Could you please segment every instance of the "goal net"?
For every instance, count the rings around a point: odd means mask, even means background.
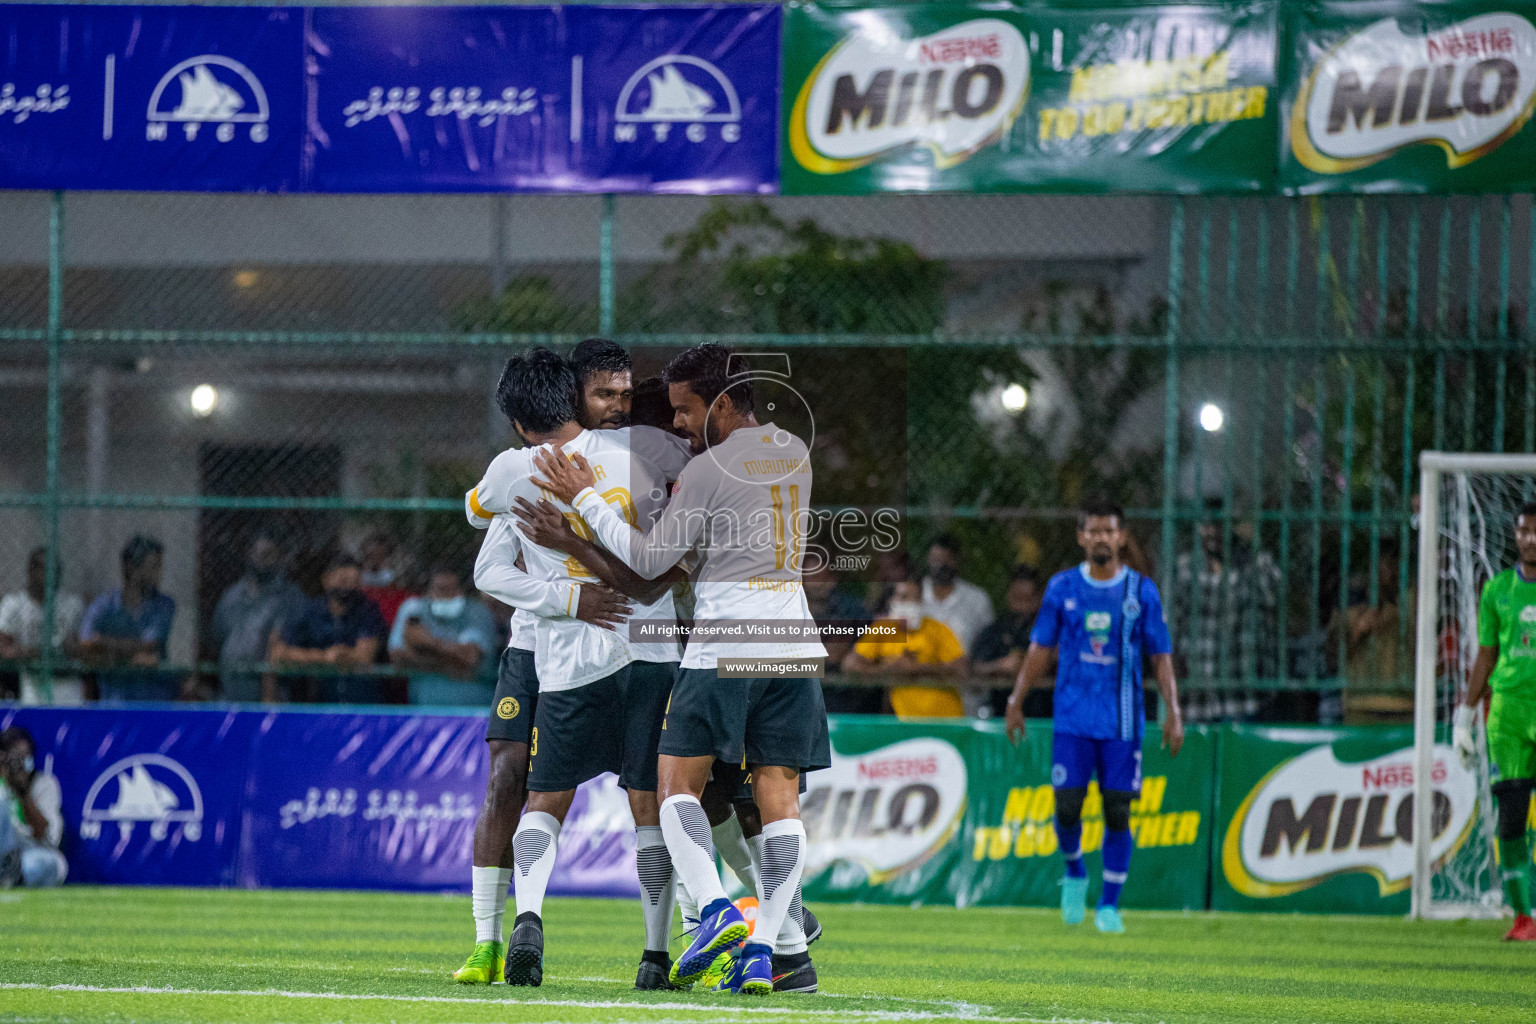
[[[1415,681],[1415,742],[1412,915],[1429,918],[1500,916],[1503,906],[1495,842],[1495,825],[1483,714],[1474,715],[1478,754],[1469,779],[1450,745],[1451,719],[1457,702],[1466,689],[1478,648],[1477,615],[1483,584],[1518,561],[1513,535],[1515,518],[1521,505],[1536,495],[1536,456],[1425,452],[1421,457],[1419,564]]]

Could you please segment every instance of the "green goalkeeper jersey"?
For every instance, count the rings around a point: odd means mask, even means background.
[[[1492,693],[1536,705],[1536,582],[1525,581],[1515,567],[1501,573],[1486,584],[1482,592],[1478,622],[1479,645],[1499,647],[1499,656],[1490,680]]]

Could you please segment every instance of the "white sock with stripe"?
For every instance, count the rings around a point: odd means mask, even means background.
[[[513,839],[514,863],[514,884],[518,915],[531,912],[542,918],[542,905],[549,880],[555,864],[560,824],[553,816],[543,812],[525,812],[522,816]]]
[[[472,912],[476,929],[476,942],[493,941],[503,941],[503,922],[509,886],[513,871],[507,868],[474,866],[472,870]]]
[[[673,871],[662,830],[659,826],[636,826],[636,849],[637,871],[641,888],[641,901],[646,933],[646,950],[666,952],[669,947],[674,904]]]
[[[660,814],[661,826],[674,871],[687,888],[699,911],[707,910],[715,901],[725,899],[725,893],[715,862],[711,831],[706,814],[698,800],[689,794],[669,797],[662,805]]]
[[[804,930],[798,928],[799,907],[797,903],[803,871],[806,835],[803,823],[798,819],[785,819],[764,825],[762,833],[762,864],[758,916],[750,942],[776,948],[781,938],[790,939],[794,937],[783,933],[793,908],[801,952],[804,948]]]

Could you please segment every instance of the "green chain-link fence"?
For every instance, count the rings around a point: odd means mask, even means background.
[[[906,421],[901,487],[870,487],[908,510],[908,548],[917,553],[941,529],[965,541],[965,573],[1000,601],[1011,565],[1023,560],[1048,573],[1075,561],[1073,508],[1088,494],[1111,492],[1128,508],[1139,557],[1164,586],[1198,715],[1247,715],[1276,695],[1348,693],[1389,705],[1409,692],[1414,460],[1419,450],[1536,450],[1536,266],[1530,197],[1325,199],[955,196],[711,200],[699,197],[354,197],[0,193],[0,329],[0,590],[18,591],[31,549],[56,543],[63,572],[45,588],[50,617],[59,591],[89,597],[117,585],[117,550],[134,533],[165,543],[165,590],[179,602],[168,660],[216,690],[209,620],[258,531],[279,536],[295,580],[310,589],[328,556],[383,531],[399,543],[394,560],[410,587],[434,561],[469,566],[479,539],[462,522],[461,495],[510,436],[490,393],[507,354],[535,342],[561,347],[600,331],[633,348],[639,375],[654,373],[675,350],[706,338],[753,350],[785,351],[817,377],[812,404],[836,405],[849,424]],[[881,453],[823,449],[820,500],[866,500],[858,481],[878,478]],[[70,670],[70,650],[45,647],[35,665]],[[192,409],[198,385],[217,389],[212,409]]]

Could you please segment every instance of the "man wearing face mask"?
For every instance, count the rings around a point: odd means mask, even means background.
[[[0,732],[0,890],[20,885],[31,887],[49,887],[61,884],[67,873],[67,862],[58,849],[63,831],[61,791],[57,777],[50,771],[37,771],[35,744],[31,735],[23,728],[13,727]]]
[[[251,664],[265,661],[273,634],[281,627],[288,613],[303,603],[303,593],[284,573],[282,552],[272,535],[262,531],[250,544],[245,573],[220,596],[210,627],[209,644],[215,649],[221,666],[220,679],[223,700],[253,702],[263,699],[261,675],[248,669]]]
[[[920,681],[964,678],[967,672],[967,660],[961,644],[949,627],[926,614],[919,585],[915,580],[907,580],[895,585],[886,614],[871,627],[871,631],[893,624],[900,626],[902,639],[884,639],[867,631],[844,660],[843,669],[848,673],[914,677],[913,683],[894,686],[889,693],[892,709],[897,716],[903,718],[959,717],[965,714],[959,691],[953,686],[931,685]]]
[[[323,595],[306,600],[272,640],[270,661],[292,666],[324,666],[337,669],[372,666],[388,629],[377,606],[360,591],[361,568],[357,560],[346,554],[333,559],[322,576]],[[329,673],[315,678],[313,685],[317,700],[323,703],[376,703],[381,700],[382,682],[376,677]]]
[[[467,598],[460,574],[448,565],[433,566],[426,595],[407,599],[400,608],[388,644],[391,663],[410,670],[409,702],[416,705],[485,707],[491,703],[495,692],[495,680],[484,673],[489,655],[495,648],[495,625],[482,603]]]

